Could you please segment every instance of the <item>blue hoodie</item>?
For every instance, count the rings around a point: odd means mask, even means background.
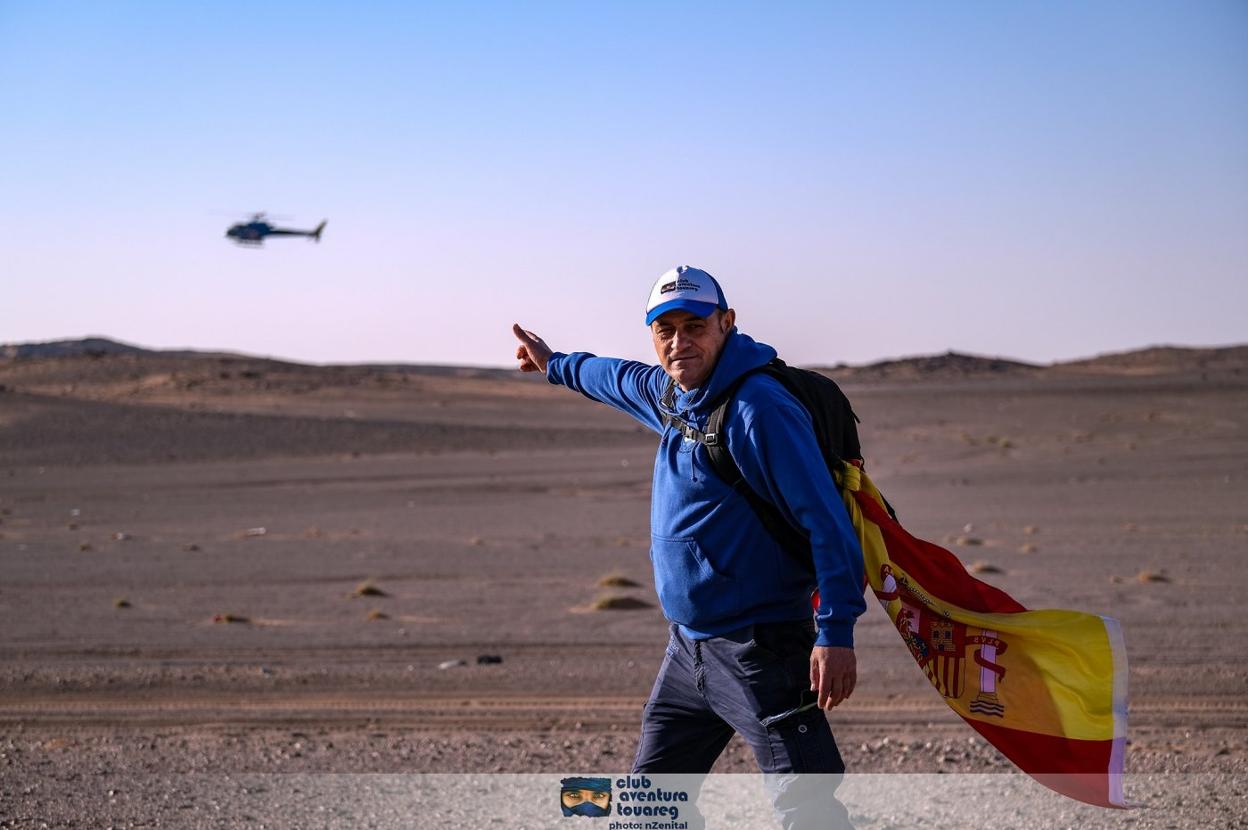
[[[755,623],[809,618],[811,590],[817,586],[821,597],[816,645],[853,647],[853,623],[865,609],[863,555],[847,513],[820,452],[808,412],[777,380],[757,372],[741,383],[725,417],[728,449],[751,488],[780,509],[790,523],[806,530],[813,548],[814,575],[775,542],[746,500],[715,475],[705,448],[664,423],[660,400],[670,380],[662,367],[583,353],[554,353],[548,361],[547,376],[551,383],[560,384],[627,413],[662,436],[654,465],[651,516],[651,555],[658,593],[665,615],[694,640],[723,635]],[[676,393],[674,413],[703,430],[712,409],[707,405],[739,377],[770,362],[776,351],[733,329],[704,387]]]

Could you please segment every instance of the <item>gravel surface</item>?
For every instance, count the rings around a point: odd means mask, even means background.
[[[56,776],[20,785],[20,792],[0,799],[0,827],[64,827],[297,828],[342,826],[478,828],[482,827],[539,828],[567,826],[557,807],[560,776],[588,774],[576,768],[545,775],[469,774],[341,774],[157,773],[116,782],[98,774]],[[836,791],[857,829],[945,827],[964,828],[1248,828],[1248,800],[1242,775],[1128,775],[1126,790],[1140,807],[1122,811],[1091,807],[1058,796],[1020,774],[864,774],[847,776]],[[710,775],[695,801],[711,828],[776,827],[760,775]],[[698,792],[685,780],[666,785],[667,790]],[[673,802],[686,813],[677,822],[694,818],[689,805]],[[815,783],[827,789],[837,782],[820,780]],[[656,775],[651,786],[666,786]]]
[[[556,808],[560,775],[624,772],[635,751],[640,708],[661,657],[667,627],[656,605],[645,541],[653,438],[601,408],[540,383],[229,363],[152,365],[136,359],[0,366],[0,577],[0,827],[569,827]],[[1129,649],[1131,698],[1126,792],[1142,809],[1111,812],[1074,803],[1021,775],[946,708],[905,652],[887,618],[873,606],[855,628],[860,687],[830,718],[851,774],[840,790],[858,828],[1216,828],[1246,826],[1248,675],[1242,657],[1246,621],[1233,599],[1247,592],[1248,376],[1199,370],[1135,377],[1031,378],[879,384],[851,390],[874,475],[913,532],[994,567],[991,581],[1030,607],[1079,608],[1119,619]],[[723,754],[701,802],[716,827],[773,827],[748,748],[736,741]],[[592,611],[606,592],[635,601],[628,611]],[[627,577],[635,587],[606,587],[606,576]],[[501,655],[502,664],[477,665],[479,655]],[[357,595],[366,581],[382,593]]]
[[[569,730],[435,731],[378,720],[330,729],[314,721],[299,727],[228,725],[163,728],[67,725],[10,726],[0,741],[0,827],[329,827],[345,822],[377,827],[443,826],[481,828],[506,815],[509,828],[559,826],[554,797],[560,775],[622,775],[635,749],[635,727],[623,724]],[[840,792],[858,828],[962,827],[1105,828],[1248,827],[1248,765],[1241,751],[1175,751],[1162,730],[1140,729],[1145,745],[1133,747],[1127,759],[1134,772],[1125,777],[1126,794],[1141,810],[1111,811],[1072,802],[1018,773],[988,745],[955,724],[938,724],[906,739],[869,737],[883,727],[837,729],[850,772]],[[773,827],[748,748],[735,739],[722,757],[700,803],[715,827]]]

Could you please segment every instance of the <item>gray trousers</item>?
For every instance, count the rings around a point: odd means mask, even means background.
[[[816,633],[811,619],[752,625],[726,636],[691,641],[674,624],[666,654],[644,711],[642,732],[632,771],[639,773],[708,773],[735,732],[750,745],[782,825],[787,828],[850,827],[847,813],[834,794],[845,767],[824,713],[815,707],[775,719],[813,700],[809,687],[809,660]]]

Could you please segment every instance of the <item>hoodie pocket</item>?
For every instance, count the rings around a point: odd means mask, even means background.
[[[674,538],[652,535],[651,553],[655,574],[657,591],[665,614],[673,621],[696,629],[728,619],[738,614],[742,607],[741,583],[716,571],[693,538]]]

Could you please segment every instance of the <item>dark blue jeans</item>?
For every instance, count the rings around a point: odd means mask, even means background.
[[[644,711],[642,733],[632,770],[638,773],[708,773],[734,733],[740,734],[751,747],[784,827],[848,827],[846,809],[832,796],[845,767],[823,711],[813,707],[775,722],[765,721],[809,702],[809,660],[815,637],[814,621],[802,620],[752,625],[726,636],[691,641],[674,624],[666,654]]]

